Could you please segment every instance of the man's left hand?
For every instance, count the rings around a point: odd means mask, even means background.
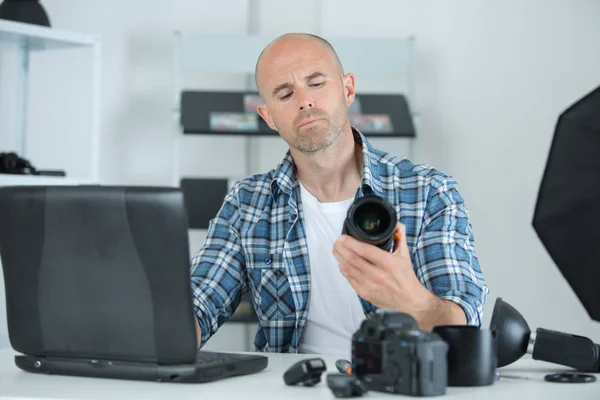
[[[339,263],[339,269],[356,291],[359,296],[380,308],[391,309],[409,314],[415,318],[418,322],[427,319],[427,314],[439,298],[426,289],[418,279],[413,268],[407,243],[405,226],[398,222],[396,228],[399,235],[395,250],[391,253],[370,244],[361,242],[350,236],[344,235],[335,243],[333,252]]]

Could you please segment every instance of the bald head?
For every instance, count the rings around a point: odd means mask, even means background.
[[[280,36],[267,45],[259,55],[255,68],[255,81],[257,87],[262,96],[261,79],[260,75],[265,68],[264,65],[268,65],[272,63],[273,59],[289,51],[296,51],[301,48],[314,48],[314,53],[321,52],[325,57],[330,57],[335,64],[341,77],[344,73],[343,68],[340,60],[333,46],[325,39],[317,35],[305,33],[289,33]]]
[[[351,137],[352,133],[348,118],[348,106],[353,102],[355,95],[353,73],[344,73],[340,60],[331,45],[324,39],[311,34],[292,33],[281,36],[270,43],[261,53],[256,63],[255,74],[257,88],[264,103],[257,106],[257,111],[270,128],[278,132],[286,141],[294,152],[305,154],[318,152],[330,146],[344,130]]]

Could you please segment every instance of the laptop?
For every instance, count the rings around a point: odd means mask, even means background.
[[[259,372],[267,367],[268,358],[259,354],[197,351],[191,289],[187,214],[182,191],[175,188],[109,186],[20,186],[0,188],[0,250],[6,293],[7,322],[11,346],[19,354],[15,356],[16,366],[27,372],[76,376],[171,382],[200,383]]]

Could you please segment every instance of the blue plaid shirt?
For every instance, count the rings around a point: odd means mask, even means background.
[[[310,294],[310,269],[300,190],[292,158],[289,152],[278,167],[264,174],[256,175],[237,182],[226,197],[220,210],[210,223],[205,243],[192,260],[191,279],[194,306],[202,333],[201,346],[227,321],[239,305],[242,295],[249,291],[260,324],[254,342],[257,351],[297,352],[307,319]],[[395,207],[399,219],[406,227],[407,242],[416,274],[424,286],[441,298],[453,301],[463,308],[469,325],[481,326],[483,307],[488,291],[474,248],[474,240],[467,210],[452,178],[428,166],[414,164],[408,160],[374,149],[360,132],[354,130],[355,140],[363,144],[362,182],[357,192],[357,198],[370,192],[385,198]],[[370,317],[377,309],[374,305],[360,298],[366,317]]]

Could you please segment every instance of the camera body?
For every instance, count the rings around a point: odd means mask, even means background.
[[[360,379],[364,381],[369,390],[415,396],[433,396],[445,394],[447,386],[447,361],[448,345],[439,335],[419,330],[415,319],[408,314],[380,310],[372,317],[364,321],[352,338],[352,362],[354,374]]]

